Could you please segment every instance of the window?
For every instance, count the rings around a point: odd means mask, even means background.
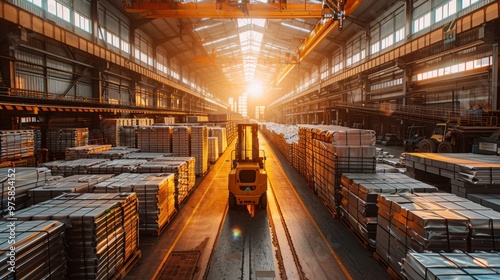
[[[404,27],[396,31],[395,36],[395,43],[400,41],[404,39],[405,37],[405,29]]]
[[[417,19],[413,22],[413,33],[415,33],[424,29],[425,28],[430,26],[431,25],[431,21],[430,12],[426,14]]]
[[[40,7],[42,7],[42,0],[26,0],[31,3],[32,3],[37,6]]]
[[[451,0],[451,1],[437,8],[435,12],[435,22],[438,22],[454,14],[457,10],[456,0]]]
[[[381,49],[384,49],[392,45],[393,45],[394,41],[394,37],[393,34],[390,34],[390,35],[381,40]]]
[[[371,45],[371,54],[375,54],[375,53],[379,52],[380,47],[380,43],[378,40],[377,42]]]
[[[417,81],[423,80],[431,78],[434,78],[447,75],[466,71],[471,70],[475,68],[484,67],[492,65],[491,61],[492,57],[491,56],[475,60],[444,67],[438,69],[432,70],[422,73],[417,74]]]
[[[72,21],[71,20],[70,13],[70,9],[64,5],[54,0],[48,0],[48,9],[49,13],[53,14],[62,19],[68,22]]]
[[[470,6],[471,5],[475,3],[481,1],[479,0],[462,0],[462,9],[463,9]]]
[[[74,16],[75,26],[85,31],[90,33],[91,28],[90,25],[90,20],[76,12],[74,12]]]
[[[130,53],[130,44],[122,40],[121,43],[121,50],[125,52],[126,53]]]

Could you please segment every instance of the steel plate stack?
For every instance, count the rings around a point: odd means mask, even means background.
[[[65,153],[66,149],[69,148],[83,146],[88,145],[89,132],[88,128],[62,128],[58,129],[49,129],[47,133],[47,147],[51,153]]]
[[[131,126],[123,126],[119,128],[119,142],[118,140],[117,146],[137,147],[137,126],[133,125]]]
[[[94,153],[99,152],[108,151],[111,147],[111,145],[87,145],[83,146],[70,148],[67,148],[65,152],[65,160],[74,160],[82,158],[90,158],[90,155]]]
[[[227,140],[226,129],[221,127],[209,127],[209,136],[218,138],[218,147],[219,155],[220,155],[226,150],[227,146]]]
[[[92,174],[117,174],[135,172],[138,166],[142,164],[147,162],[147,160],[133,159],[117,159],[119,160],[106,161],[102,163],[93,165],[87,168],[87,173]]]
[[[377,220],[378,211],[377,200],[379,194],[413,193],[417,192],[428,193],[439,191],[436,187],[427,184],[414,179],[406,175],[397,173],[387,174],[380,174],[344,173],[341,180],[342,190],[341,189],[342,199],[340,209],[341,216],[370,246],[375,247],[376,234],[378,221]]]
[[[181,126],[175,126],[177,127],[173,127],[172,144],[172,152],[174,156],[191,156],[191,153],[190,148],[192,144],[191,141],[192,141],[191,134],[192,129],[191,127]]]
[[[218,138],[216,137],[208,137],[208,159],[210,163],[215,163],[217,160],[219,156],[218,145]]]
[[[35,148],[34,131],[32,130],[0,130],[0,161],[4,161],[25,158],[34,156],[34,146]]]
[[[208,130],[206,126],[192,126],[191,129],[191,152],[190,156],[195,157],[196,159],[196,174],[201,176],[205,174],[208,169]]]
[[[162,162],[163,161],[182,162],[186,162],[187,164],[187,191],[189,194],[194,187],[196,182],[196,159],[193,157],[174,157],[168,156],[170,157],[158,158],[152,160],[153,162],[158,161]]]
[[[407,254],[402,266],[403,274],[408,280],[427,280],[450,279],[461,279],[465,280],[482,279],[500,279],[500,273],[498,268],[500,267],[500,253],[487,253],[483,252],[477,253],[419,253],[411,252]]]
[[[149,161],[159,158],[162,158],[172,156],[172,154],[170,153],[159,153],[139,152],[135,152],[123,156],[123,159],[143,159]]]
[[[121,147],[114,147],[109,150],[100,152],[93,153],[89,155],[89,158],[93,158],[106,159],[112,160],[121,159],[126,155],[140,151],[140,150],[135,148]]]
[[[114,146],[115,146],[119,145],[120,141],[120,131],[123,126],[131,126],[135,124],[135,119],[124,118],[122,119],[104,119],[103,122],[103,126],[104,136],[107,140],[107,143],[109,143]]]
[[[148,233],[155,233],[169,222],[176,210],[174,194],[175,194],[174,174],[140,174],[124,173],[109,179],[94,186],[93,192],[100,193],[108,193],[135,192],[139,200],[139,222],[141,232]]]
[[[137,225],[138,213],[138,201],[135,193],[106,194],[90,194],[66,194],[32,206],[16,213],[17,220],[57,220],[66,223],[66,236],[68,264],[68,273],[69,279],[109,279],[121,269],[128,257],[138,250],[138,229]]]
[[[67,176],[79,174],[87,174],[88,168],[94,165],[100,164],[109,161],[106,159],[76,159],[78,160],[66,161],[55,161],[44,163],[41,165],[51,170],[53,176],[54,175]]]
[[[479,185],[500,185],[500,164],[486,163],[470,163],[459,165],[459,180]]]
[[[140,165],[137,169],[137,173],[170,173],[174,174],[175,196],[175,205],[177,209],[179,209],[179,205],[183,202],[192,187],[190,187],[189,170],[187,161],[162,161],[161,162],[159,158],[157,161],[148,162]]]
[[[378,208],[378,224],[376,242],[376,251],[395,271],[399,270],[399,263],[409,250],[420,252],[428,251],[433,252],[451,252],[457,249],[463,252],[486,251],[498,250],[500,246],[500,213],[455,195],[447,193],[437,193],[427,194],[421,193],[419,194],[405,194],[379,195],[377,204]]]
[[[39,203],[56,197],[61,195],[65,193],[80,193],[91,192],[92,188],[94,185],[110,178],[114,176],[113,174],[106,174],[92,175],[74,175],[67,177],[55,177],[47,180],[43,186],[31,189],[28,193],[30,198],[28,204],[30,205]]]
[[[67,265],[64,236],[65,227],[63,223],[56,221],[19,221],[15,223],[15,244],[9,244],[9,237],[11,233],[9,228],[10,222],[0,222],[0,279],[67,279]],[[10,246],[15,246],[15,272],[9,271],[10,251]]]
[[[0,168],[0,181],[2,186],[0,216],[5,216],[8,212],[8,205],[9,189],[15,188],[15,205],[16,211],[26,206],[29,198],[28,193],[31,189],[42,186],[51,175],[50,169],[43,167],[17,167],[15,168]]]

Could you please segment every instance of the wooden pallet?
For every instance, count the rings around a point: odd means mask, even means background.
[[[150,235],[155,237],[159,237],[168,226],[174,218],[176,216],[177,210],[178,209],[175,209],[167,220],[164,225],[163,225],[159,228],[155,230],[140,231],[139,229],[140,234],[145,234]]]
[[[142,256],[142,252],[140,250],[136,250],[136,252],[130,256],[128,260],[125,262],[123,266],[111,279],[116,280],[124,279],[124,278],[137,263],[141,257]]]
[[[375,251],[375,249],[374,247],[370,245],[369,241],[356,230],[349,222],[345,216],[340,213],[340,220],[356,238],[365,249],[369,251]],[[342,210],[339,211],[342,212]]]
[[[389,276],[392,280],[403,280],[403,279],[397,272],[393,270],[385,260],[375,251],[374,253],[373,251],[373,257],[381,266],[385,268]]]

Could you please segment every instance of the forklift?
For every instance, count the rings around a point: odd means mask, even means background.
[[[264,210],[267,208],[267,174],[264,166],[265,160],[265,155],[264,151],[259,150],[258,127],[258,123],[243,123],[237,125],[237,140],[235,148],[232,152],[231,157],[231,169],[228,178],[228,188],[229,194],[228,201],[229,209],[234,209],[238,206],[247,206],[252,217],[253,217],[256,206]]]

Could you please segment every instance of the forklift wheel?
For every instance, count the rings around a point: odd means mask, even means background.
[[[266,192],[262,194],[259,200],[260,200],[259,202],[259,206],[261,210],[266,210],[267,208],[267,192]]]
[[[236,199],[235,195],[230,192],[229,191],[228,203],[229,209],[235,209],[236,207]]]

